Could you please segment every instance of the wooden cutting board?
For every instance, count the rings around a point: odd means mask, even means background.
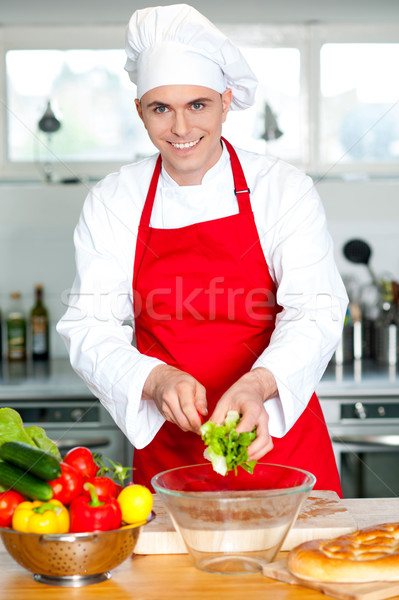
[[[294,525],[290,531],[282,547],[283,551],[289,550],[300,543],[321,537],[330,538],[357,530],[355,521],[336,493],[332,491],[312,491],[305,503]],[[156,517],[153,521],[141,529],[140,535],[135,550],[135,554],[177,554],[188,553],[180,536],[176,531],[170,518],[159,498],[155,493],[154,498],[154,510]]]
[[[299,585],[321,591],[326,595],[341,600],[381,600],[395,596],[399,594],[399,582],[379,582],[357,583],[333,583],[313,582],[301,580],[291,574],[286,565],[286,560],[276,562],[263,566],[263,575],[286,583]]]

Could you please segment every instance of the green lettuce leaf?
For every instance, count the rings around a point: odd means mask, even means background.
[[[4,408],[0,408],[0,445],[7,441],[19,441],[33,445],[32,440],[25,430],[22,419],[18,412],[11,408],[6,407]]]
[[[240,414],[236,411],[228,411],[223,425],[217,425],[209,421],[205,422],[200,429],[202,439],[207,447],[204,452],[204,457],[211,462],[214,470],[218,473],[224,476],[231,470],[237,471],[237,467],[240,466],[248,472],[252,474],[257,461],[248,461],[248,454],[247,449],[256,436],[256,428],[251,432],[245,432],[238,434],[235,429],[240,421]]]
[[[26,432],[36,446],[45,451],[51,454],[57,458],[60,462],[62,459],[61,455],[57,446],[47,435],[45,431],[42,427],[35,425],[30,426],[26,426],[25,429]]]
[[[61,461],[61,456],[55,443],[49,439],[44,429],[36,425],[25,427],[23,421],[19,413],[15,410],[8,407],[0,408],[0,445],[7,441],[20,441],[40,448],[54,455],[57,459]],[[4,487],[0,485],[0,492],[6,491]]]

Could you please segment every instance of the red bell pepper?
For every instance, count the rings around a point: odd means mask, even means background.
[[[73,499],[81,495],[84,481],[80,472],[70,465],[64,462],[60,463],[62,475],[58,478],[48,482],[53,490],[53,499],[57,499],[64,505],[69,505]]]
[[[119,492],[119,487],[111,478],[104,476],[98,477],[93,477],[87,480],[86,483],[91,483],[94,487],[99,498],[102,501],[108,498],[116,498]],[[83,494],[90,498],[91,498],[90,489],[84,489]]]
[[[12,518],[15,510],[17,506],[21,503],[25,501],[25,498],[19,493],[13,490],[10,490],[5,492],[0,493],[0,527],[11,527],[12,523]]]
[[[93,477],[98,473],[99,467],[94,460],[93,454],[91,452],[88,448],[82,446],[78,446],[68,451],[63,460],[63,461],[72,466],[81,472],[82,476],[86,479]]]
[[[117,529],[121,526],[122,518],[121,508],[116,498],[109,498],[103,501],[100,501],[93,485],[87,482],[84,485],[84,489],[90,491],[90,498],[84,495],[79,496],[73,500],[69,508],[70,514],[70,531],[73,533],[97,531],[107,531]]]

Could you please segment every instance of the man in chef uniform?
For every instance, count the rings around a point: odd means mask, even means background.
[[[75,233],[77,273],[66,313],[57,326],[70,354],[71,363],[134,446],[134,482],[150,486],[151,477],[164,469],[203,462],[204,445],[198,432],[203,419],[221,423],[230,409],[243,415],[237,431],[250,431],[256,426],[256,438],[249,448],[249,458],[307,469],[317,476],[316,488],[341,491],[330,440],[315,390],[340,338],[348,298],[334,262],[332,242],[326,228],[325,215],[312,181],[303,173],[279,159],[233,148],[220,134],[229,110],[242,110],[253,105],[257,80],[238,48],[194,8],[181,4],[135,11],[128,25],[126,40],[126,70],[137,87],[136,107],[158,154],[122,168],[96,184],[87,197]]]

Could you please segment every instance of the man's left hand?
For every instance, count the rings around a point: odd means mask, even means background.
[[[265,368],[257,368],[244,375],[227,390],[219,400],[213,413],[209,419],[218,425],[223,423],[228,411],[235,410],[243,416],[236,429],[238,433],[252,431],[256,425],[256,438],[248,448],[249,460],[258,460],[273,448],[272,438],[269,433],[268,424],[269,417],[264,407],[264,402],[278,394],[276,382],[273,375]]]

